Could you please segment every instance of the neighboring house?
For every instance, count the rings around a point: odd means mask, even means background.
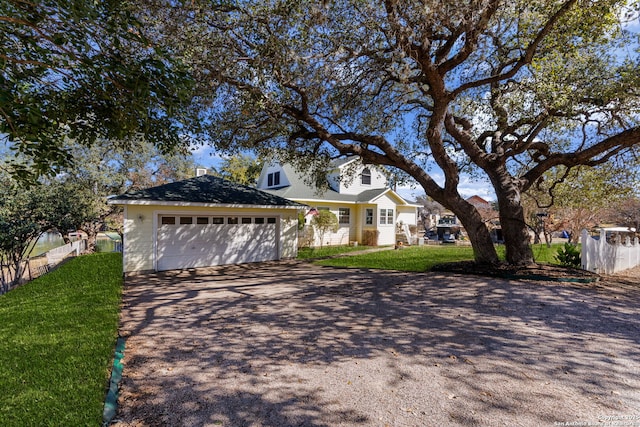
[[[409,203],[388,187],[386,178],[380,170],[372,165],[363,165],[357,157],[351,157],[333,163],[327,175],[329,190],[320,190],[304,181],[304,179],[291,165],[274,162],[264,166],[257,183],[257,188],[268,192],[309,206],[305,216],[305,223],[309,225],[314,214],[323,209],[329,210],[335,214],[339,222],[338,232],[326,234],[322,243],[317,232],[313,237],[311,246],[348,244],[355,242],[368,245],[389,245],[397,243],[396,226],[401,224],[402,236],[409,234],[409,226],[417,225],[417,211],[418,205]]]
[[[499,219],[499,215],[492,203],[487,201],[479,196],[475,195],[465,199],[470,203],[475,206],[489,229],[492,239],[494,243],[503,243],[503,237]]]
[[[493,211],[493,206],[491,202],[487,201],[479,196],[475,195],[466,199],[466,201],[473,205],[475,207],[479,210],[484,211]]]
[[[108,204],[124,206],[124,224],[123,263],[125,272],[181,269],[272,260],[297,257],[297,240],[298,210],[306,208],[295,202],[252,188],[209,175],[203,175],[194,178],[124,194],[109,199]]]

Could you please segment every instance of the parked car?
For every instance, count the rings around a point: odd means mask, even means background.
[[[448,234],[444,234],[443,239],[443,243],[455,243],[455,236],[451,234],[447,233]]]

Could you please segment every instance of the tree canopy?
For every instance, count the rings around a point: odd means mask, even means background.
[[[144,0],[139,2],[4,2],[0,14],[2,45],[2,111],[0,125],[18,151],[61,164],[68,160],[62,141],[68,136],[90,144],[97,136],[116,137],[143,131],[151,140],[168,147],[179,144],[181,130],[188,136],[204,127],[216,148],[231,153],[249,149],[266,158],[275,155],[314,176],[334,157],[357,155],[370,163],[393,167],[416,180],[430,197],[455,213],[466,228],[478,262],[495,263],[499,259],[480,213],[458,193],[461,174],[469,172],[487,177],[495,189],[508,262],[519,265],[533,262],[521,196],[553,169],[603,165],[612,159],[635,155],[640,141],[640,86],[638,42],[627,23],[638,18],[638,0],[490,0],[441,2],[433,0],[337,0],[332,2],[269,0],[257,2]],[[434,179],[433,167],[442,171],[444,180]],[[34,162],[36,169],[45,170],[50,164]],[[189,100],[189,109],[176,107]]]
[[[4,166],[23,179],[32,179],[43,174],[50,174],[73,162],[73,153],[66,143],[70,139],[89,146],[99,139],[109,139],[113,145],[127,146],[130,137],[143,137],[167,151],[184,145],[185,126],[194,127],[185,113],[193,95],[191,77],[180,63],[150,41],[131,7],[134,2],[122,1],[38,1],[7,0],[0,3],[0,136],[22,160]]]
[[[208,119],[220,149],[250,148],[266,154],[274,152],[308,170],[312,163],[324,167],[329,158],[357,154],[367,162],[395,167],[414,178],[431,198],[456,213],[467,230],[478,262],[497,262],[497,256],[481,216],[458,192],[461,173],[471,171],[487,176],[496,190],[508,262],[518,264],[533,263],[520,195],[555,167],[597,166],[615,157],[633,155],[640,141],[640,113],[637,39],[627,31],[626,20],[637,19],[638,3],[634,1],[549,0],[413,1],[388,1],[345,0],[329,2],[289,2],[273,0],[262,2],[226,2],[207,7],[206,3],[192,2],[176,7],[174,3],[153,2],[163,19],[154,21],[156,34],[172,35],[165,40],[177,55],[199,73],[201,86],[207,87],[213,108]],[[437,182],[429,172],[435,165],[444,172],[444,182]]]
[[[239,183],[243,185],[255,186],[256,185],[262,169],[262,162],[261,160],[249,155],[241,153],[223,158],[222,164],[214,172],[214,174],[230,181]]]

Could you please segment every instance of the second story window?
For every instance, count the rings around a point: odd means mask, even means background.
[[[369,168],[364,168],[361,174],[361,184],[364,185],[371,185],[371,172]]]
[[[280,185],[280,172],[278,171],[279,172],[269,173],[268,176],[268,187],[271,187]]]

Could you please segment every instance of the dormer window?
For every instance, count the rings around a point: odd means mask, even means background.
[[[371,172],[369,168],[364,168],[361,174],[361,184],[364,185],[371,185]]]
[[[269,173],[267,178],[268,180],[268,187],[271,187],[280,185],[280,172],[278,171],[279,172]]]

